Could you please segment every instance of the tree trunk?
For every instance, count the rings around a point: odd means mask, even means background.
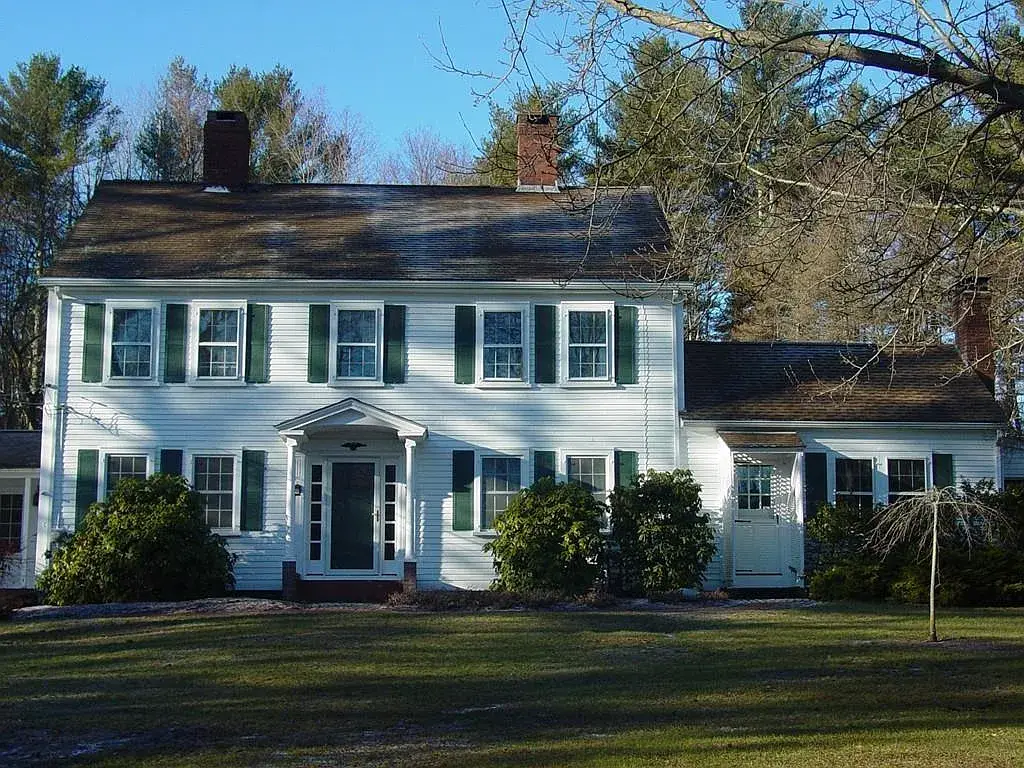
[[[939,502],[935,499],[933,506],[932,545],[929,610],[929,642],[938,642],[936,623],[936,597],[938,550],[938,524]]]

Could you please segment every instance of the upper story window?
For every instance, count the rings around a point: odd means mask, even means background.
[[[740,465],[735,467],[737,508],[741,510],[767,509],[772,507],[771,481],[773,470],[772,465]]]
[[[873,461],[869,459],[836,458],[835,464],[836,492],[835,498],[836,504],[844,504],[864,512],[870,512],[873,508]]]
[[[511,304],[486,304],[477,306],[476,337],[476,383],[521,384],[528,380],[529,340],[528,309],[527,305]]]
[[[926,489],[925,459],[888,459],[887,468],[889,491],[888,502],[892,504],[908,497],[923,494]]]
[[[149,308],[127,308],[111,307],[111,337],[109,374],[111,378],[126,378],[149,379],[153,374],[153,310]]]
[[[198,357],[197,378],[233,379],[238,377],[240,360],[240,311],[235,309],[210,309],[199,309],[198,324]]]
[[[378,383],[382,381],[383,353],[383,305],[376,303],[337,303],[332,306],[331,331],[331,380],[335,382],[356,383]]]
[[[157,383],[157,355],[159,331],[159,305],[151,302],[129,300],[110,302],[105,305],[87,305],[83,366],[93,365],[94,378],[82,379],[102,382],[113,385],[148,385]],[[90,312],[96,320],[94,342],[90,342]]]
[[[597,383],[614,381],[613,304],[562,304],[562,382]]]
[[[373,310],[342,310],[337,311],[337,351],[336,372],[338,378],[352,378],[373,379],[377,377],[377,312]]]

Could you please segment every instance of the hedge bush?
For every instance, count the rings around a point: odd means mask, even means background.
[[[494,523],[496,538],[485,545],[484,551],[493,554],[497,578],[492,585],[494,589],[520,593],[550,591],[574,597],[586,593],[594,584],[599,574],[603,543],[599,524],[604,510],[589,491],[576,484],[558,484],[546,477],[514,495],[505,511],[497,516]]]
[[[709,516],[702,511],[699,485],[688,470],[676,470],[669,472],[650,471],[638,477],[628,486],[617,488],[611,495],[611,535],[610,570],[616,592],[649,594],[699,586],[716,549]]]
[[[190,490],[183,477],[157,474],[142,481],[128,479],[121,481],[105,502],[94,504],[74,533],[62,536],[49,554],[50,562],[39,577],[38,588],[49,603],[61,605],[79,603],[124,602],[147,600],[178,600],[221,595],[234,584],[232,569],[234,560],[221,537],[211,532],[205,520],[201,496]]]

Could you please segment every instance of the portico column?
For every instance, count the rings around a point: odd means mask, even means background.
[[[293,532],[294,521],[296,517],[295,512],[296,499],[295,488],[297,480],[295,470],[295,452],[296,440],[289,438],[285,439],[287,454],[287,475],[285,492],[286,496],[284,530],[284,559],[294,561],[296,557],[295,542]]]
[[[405,483],[406,487],[405,506],[406,525],[405,544],[405,560],[403,572],[403,583],[406,590],[415,590],[417,578],[416,567],[416,534],[417,530],[416,517],[416,509],[414,493],[414,452],[416,441],[408,438],[404,440],[405,450]]]

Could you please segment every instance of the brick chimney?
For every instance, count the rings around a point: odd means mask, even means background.
[[[954,298],[954,313],[953,322],[956,344],[965,363],[981,377],[990,390],[994,391],[996,364],[994,352],[995,348],[990,319],[991,295],[988,285],[989,280],[986,276],[966,280],[961,283]]]
[[[557,161],[559,149],[556,143],[557,116],[551,115],[521,113],[517,119],[517,141],[518,147],[517,190],[522,191],[557,191]]]
[[[245,113],[238,111],[220,111],[210,110],[207,114],[204,131],[203,179],[206,184],[231,188],[243,187],[248,183],[251,140],[248,120]]]

